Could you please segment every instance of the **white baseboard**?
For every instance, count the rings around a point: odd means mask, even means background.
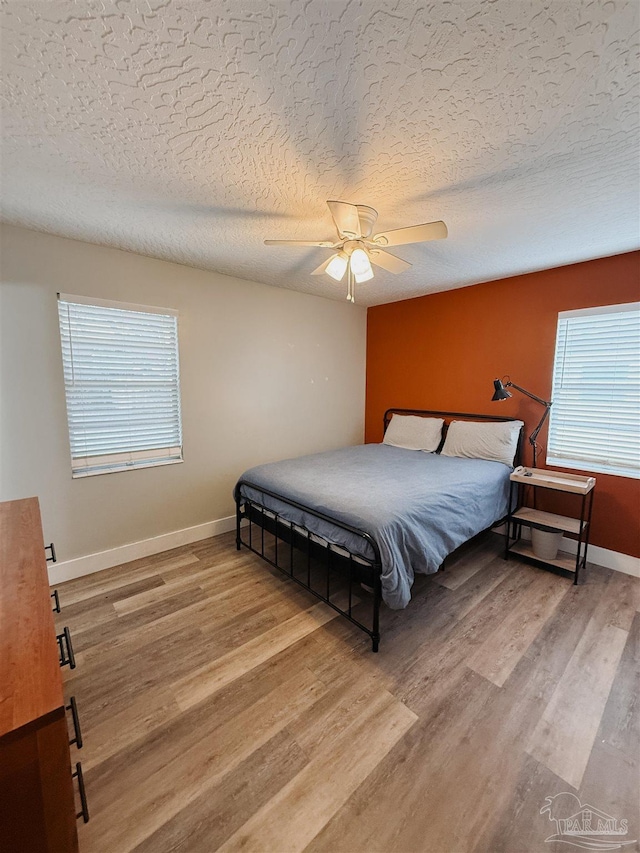
[[[236,519],[234,515],[136,542],[120,546],[112,549],[57,563],[48,567],[49,581],[52,585],[93,573],[125,563],[228,532],[235,529]]]
[[[590,544],[588,550],[588,563],[593,563],[600,566],[622,572],[636,577],[640,577],[640,558],[635,557],[611,550]],[[561,550],[571,554],[577,554],[577,541],[566,538],[563,538],[561,545]]]
[[[591,563],[640,578],[640,558],[618,552],[590,544],[588,551],[588,563]],[[577,554],[577,541],[572,539],[563,538],[560,550],[570,554]],[[530,529],[523,527],[521,536],[525,539],[531,539]],[[505,534],[505,526],[501,525],[493,529],[497,533]]]
[[[121,546],[112,549],[57,563],[48,568],[50,585],[54,585],[115,566],[228,532],[235,528],[235,516],[229,516],[202,524]],[[635,557],[590,544],[588,554],[589,562],[640,578],[640,558]],[[575,554],[577,546],[575,540],[564,538],[560,550]],[[523,527],[523,538],[530,538],[530,531]],[[494,532],[504,533],[504,525],[494,528]]]

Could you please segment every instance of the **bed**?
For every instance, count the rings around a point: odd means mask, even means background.
[[[415,574],[437,572],[447,555],[465,542],[507,516],[511,467],[503,462],[453,456],[442,452],[450,423],[509,423],[518,433],[515,463],[519,462],[521,432],[515,419],[473,414],[399,409],[388,409],[384,417],[385,432],[394,416],[442,421],[442,436],[438,433],[436,453],[382,443],[356,446],[257,466],[246,471],[235,486],[237,549],[245,546],[325,602],[371,637],[373,651],[378,651],[380,638],[379,615],[382,602],[394,610],[408,606]],[[371,599],[368,611],[362,599]],[[363,594],[362,586],[372,591]]]

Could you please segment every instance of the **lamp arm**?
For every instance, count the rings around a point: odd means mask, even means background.
[[[538,450],[536,441],[539,433],[550,414],[550,409],[553,402],[547,401],[530,392],[514,383],[510,379],[503,383],[503,387],[512,387],[521,393],[537,402],[546,408],[538,424],[534,430],[530,435],[528,440],[532,448],[533,456],[533,467],[537,468],[537,452]],[[535,506],[535,490],[534,492],[534,508]]]
[[[531,434],[529,438],[529,442],[534,446],[538,436],[538,435],[545,422],[549,416],[552,403],[548,402],[545,404],[546,408],[544,412],[540,421],[535,429]]]
[[[551,407],[551,402],[544,400],[523,388],[512,382],[510,381],[505,383],[504,382],[505,386],[512,387],[524,394],[530,398],[547,407]]]

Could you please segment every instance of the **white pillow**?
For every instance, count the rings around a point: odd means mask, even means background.
[[[440,455],[482,459],[501,462],[509,466],[513,466],[520,430],[523,425],[523,421],[501,422],[494,423],[455,421],[450,422],[445,443]]]
[[[420,450],[430,452],[437,450],[441,440],[442,427],[445,420],[438,418],[430,418],[415,416],[398,415],[394,413],[384,436],[383,443],[411,450]]]

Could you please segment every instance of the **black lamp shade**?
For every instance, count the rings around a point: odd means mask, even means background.
[[[503,384],[501,380],[497,379],[494,382],[494,393],[491,401],[500,401],[508,399],[512,396],[506,389]]]

